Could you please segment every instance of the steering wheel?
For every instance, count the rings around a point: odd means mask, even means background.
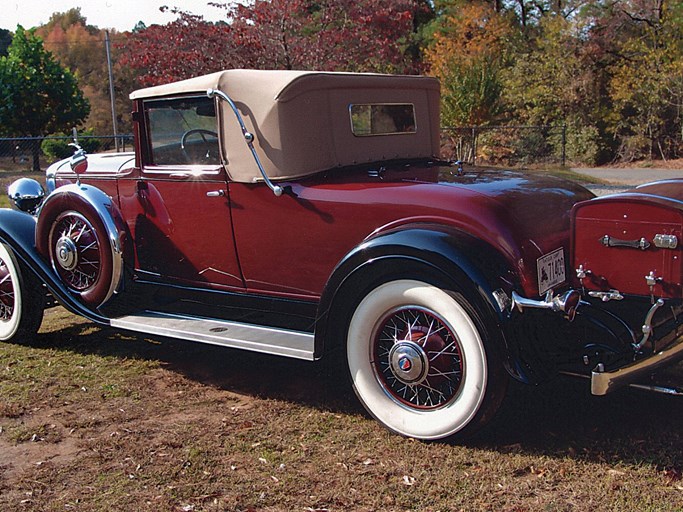
[[[208,141],[206,137],[207,136],[218,138],[218,134],[215,132],[210,130],[197,128],[198,129],[191,129],[184,132],[181,138],[181,149],[189,161],[197,160],[191,157],[187,152],[187,139],[193,135],[198,134],[200,135],[204,144],[206,148],[206,152],[204,156],[204,160],[209,160],[211,156],[211,150],[216,147]]]

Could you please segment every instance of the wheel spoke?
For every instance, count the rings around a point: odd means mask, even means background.
[[[4,274],[0,279],[0,321],[6,321],[11,319],[14,312],[15,297],[14,286],[10,272],[5,262],[0,259],[0,273]]]
[[[389,394],[396,400],[408,406],[420,409],[433,409],[442,407],[454,399],[460,388],[463,375],[463,364],[459,342],[447,324],[435,312],[416,306],[407,306],[393,311],[381,322],[376,332],[372,358],[377,378]]]
[[[51,244],[53,253],[57,255],[57,243],[61,245],[66,254],[63,261],[54,255],[55,269],[69,286],[76,291],[82,292],[93,286],[97,280],[102,266],[101,248],[94,230],[86,218],[75,212],[67,212],[56,222],[53,232]]]

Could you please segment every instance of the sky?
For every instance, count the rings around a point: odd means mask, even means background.
[[[18,23],[26,29],[46,23],[53,12],[64,12],[74,7],[79,7],[88,24],[96,26],[102,29],[113,28],[119,31],[131,30],[140,20],[148,26],[154,24],[163,24],[174,20],[176,16],[169,12],[163,13],[158,8],[165,5],[204,16],[208,21],[217,21],[225,18],[225,10],[207,5],[210,0],[0,0],[0,27],[14,32]],[[218,3],[231,3],[227,0],[218,0]]]

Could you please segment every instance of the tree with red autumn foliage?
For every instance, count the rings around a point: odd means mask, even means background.
[[[131,35],[122,45],[124,63],[140,72],[140,84],[145,85],[158,84],[229,68],[282,69],[303,69],[415,73],[422,70],[419,47],[419,29],[421,24],[429,19],[431,11],[427,0],[256,0],[249,4],[213,4],[226,10],[226,22],[216,23],[205,22],[202,17],[179,11],[177,21],[161,26],[154,25]]]

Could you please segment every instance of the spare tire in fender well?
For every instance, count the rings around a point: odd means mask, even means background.
[[[126,228],[118,209],[109,196],[95,187],[83,185],[68,185],[59,188],[48,197],[41,208],[37,222],[35,243],[38,251],[52,266],[72,291],[76,295],[88,306],[96,308],[104,304],[121,286],[123,279],[123,259],[126,237]],[[95,264],[87,261],[89,276],[84,282],[68,282],[72,272],[80,271],[79,265],[86,265],[85,261],[79,261],[81,248],[75,243],[77,237],[72,237],[69,233],[72,228],[81,230],[89,236],[91,242],[86,249],[94,253]]]

